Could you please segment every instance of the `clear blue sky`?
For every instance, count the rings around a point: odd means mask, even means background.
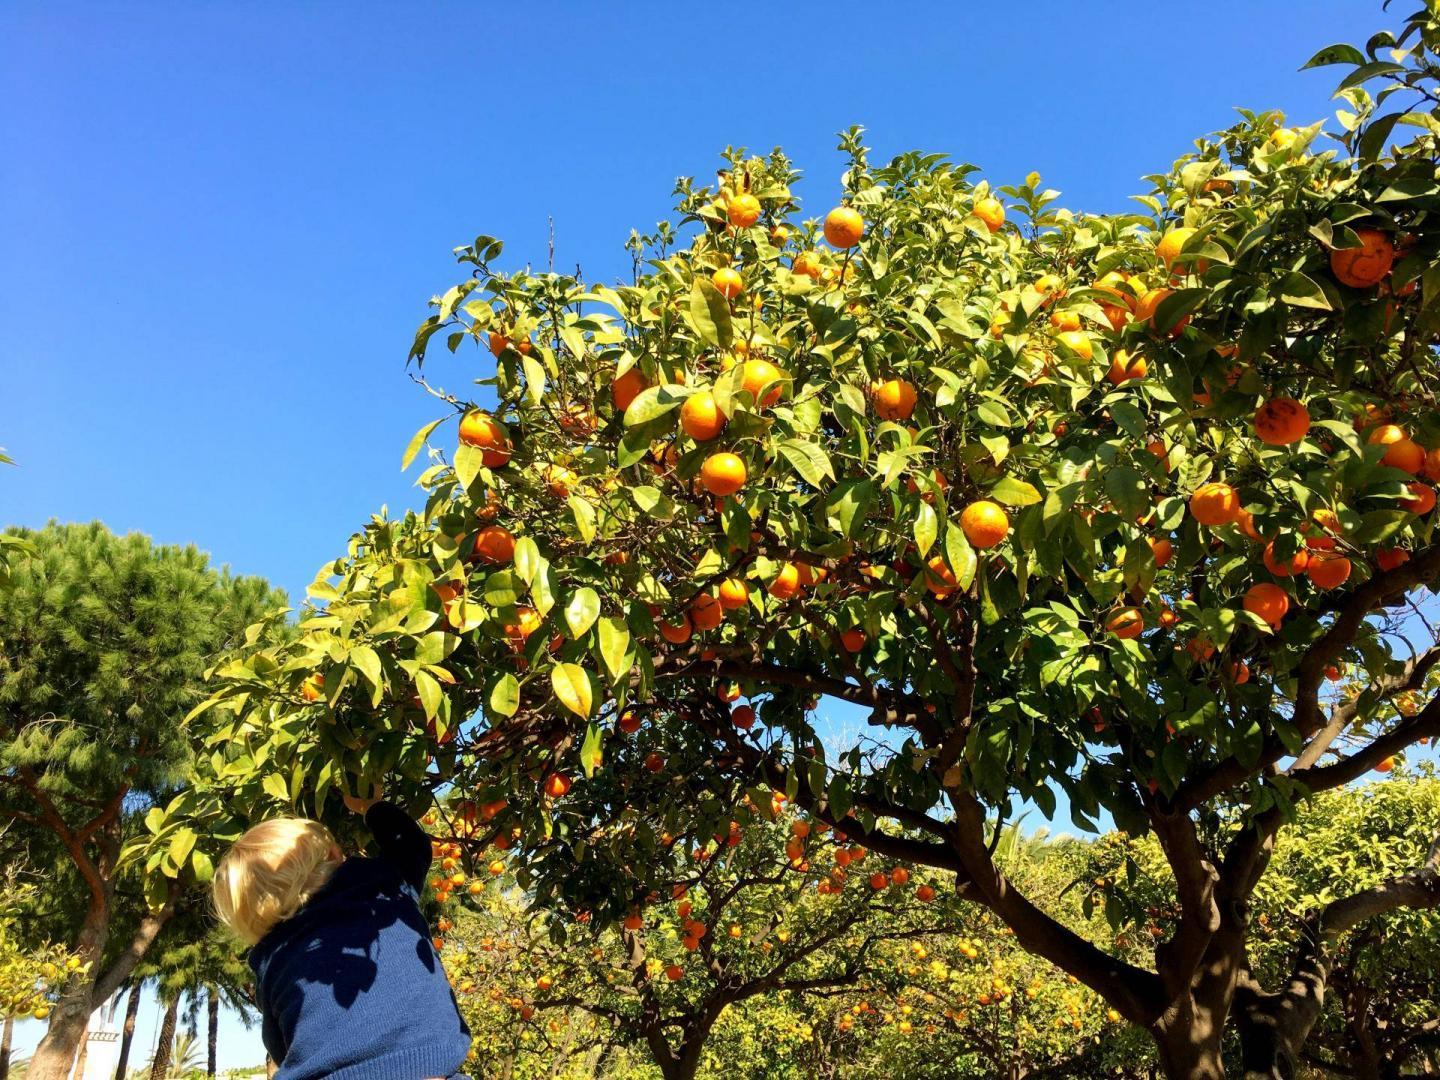
[[[23,466],[0,473],[0,525],[94,519],[170,542],[194,542],[240,572],[265,575],[295,596],[371,510],[413,501],[397,461],[411,433],[436,413],[402,372],[407,348],[428,297],[458,280],[449,249],[483,231],[506,239],[509,264],[544,263],[548,215],[555,219],[558,264],[606,281],[627,272],[624,237],[666,215],[675,176],[711,174],[724,145],[783,146],[807,173],[799,192],[812,212],[824,211],[838,191],[834,132],[855,122],[867,126],[877,161],[915,147],[978,163],[995,183],[1013,182],[1034,168],[1076,209],[1114,210],[1201,134],[1231,123],[1233,106],[1285,109],[1299,123],[1329,116],[1333,71],[1296,72],[1315,50],[1398,22],[1363,0],[1213,0],[1209,4],[1036,0],[1019,7],[954,3],[619,4],[61,3],[12,0],[0,7],[0,431],[0,442]],[[255,1061],[254,1040],[235,1039],[222,1064]],[[438,368],[448,386],[463,381],[454,361]]]

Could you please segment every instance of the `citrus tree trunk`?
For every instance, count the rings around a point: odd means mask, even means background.
[[[267,1053],[266,1060],[266,1072],[267,1078],[273,1078],[278,1071],[278,1066],[271,1057]]]
[[[128,999],[116,1072],[114,1080],[125,1080],[128,1067],[128,1062],[133,1042],[138,1012],[141,1001],[142,985],[137,982],[132,988]]]
[[[0,1031],[0,1080],[8,1080],[14,1021],[13,1017],[7,1015],[4,1019],[3,1026],[3,1031]]]
[[[72,1074],[72,1080],[83,1080],[88,1056],[88,1024],[83,1034],[77,1058]]]
[[[219,1000],[214,986],[209,986],[207,990],[208,1029],[207,1034],[207,1076],[213,1080],[217,1073],[218,1035],[219,1017]]]
[[[167,1006],[163,1019],[158,1043],[156,1048],[150,1076],[150,1080],[164,1080],[169,1072],[174,1045],[178,1018],[179,998],[178,994]]]

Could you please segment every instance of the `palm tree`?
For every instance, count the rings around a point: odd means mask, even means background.
[[[173,1035],[173,1026],[171,1030],[173,1037],[169,1040],[162,1039],[150,1061],[141,1069],[131,1075],[137,1078],[152,1080],[182,1080],[201,1070],[203,1058],[203,1049],[193,1030]]]

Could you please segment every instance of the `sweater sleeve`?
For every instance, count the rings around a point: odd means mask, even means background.
[[[277,1066],[283,1065],[288,1050],[279,1025],[274,1017],[265,1011],[262,1015],[261,1032],[262,1042],[269,1057]]]
[[[365,816],[365,822],[375,839],[379,856],[393,867],[405,881],[418,891],[422,890],[432,859],[431,843],[428,836],[408,815],[390,803],[380,801],[371,806]]]

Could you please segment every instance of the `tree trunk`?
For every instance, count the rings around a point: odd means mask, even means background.
[[[267,1054],[266,1059],[266,1070],[267,1078],[273,1078],[278,1071],[278,1066],[271,1057]]]
[[[12,1042],[13,1036],[14,1018],[8,1015],[3,1020],[3,1030],[0,1030],[0,1080],[8,1080]]]
[[[83,1080],[88,1056],[88,1024],[82,1038],[81,1043],[75,1066],[72,1072],[72,1080]]]
[[[1176,1023],[1168,1028],[1153,1030],[1162,1070],[1167,1080],[1226,1080],[1221,1049],[1224,1019],[1190,1001],[1185,1004]]]
[[[139,1007],[141,1002],[142,984],[137,982],[131,989],[122,1030],[122,1036],[116,1072],[114,1080],[125,1080],[128,1067],[128,1061],[132,1046]]]
[[[160,1034],[151,1070],[150,1080],[164,1080],[169,1072],[174,1047],[180,1001],[178,993],[167,1006],[162,1022]]]
[[[28,1080],[66,1080],[85,1037],[90,1016],[94,1008],[92,996],[97,974],[92,974],[89,979],[72,981],[56,1003],[45,1034],[37,1046],[27,1073]],[[74,949],[75,954],[96,973],[109,936],[110,924],[110,906],[107,898],[92,897]]]
[[[218,1035],[219,1017],[219,1001],[215,986],[209,986],[207,992],[208,1028],[207,1039],[208,1045],[207,1068],[207,1076],[212,1080],[217,1076]]]

